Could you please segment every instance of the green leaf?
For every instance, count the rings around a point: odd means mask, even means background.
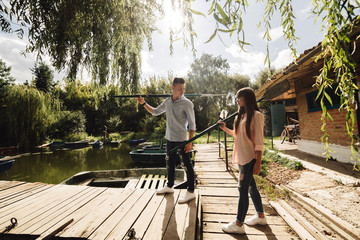
[[[216,28],[214,32],[211,36],[205,43],[209,43],[216,35],[217,34],[217,30]]]
[[[322,92],[324,87],[324,83],[322,83],[318,91],[318,93],[315,99],[315,100],[319,100],[318,99]]]
[[[224,26],[228,26],[227,25],[226,21],[218,16],[218,14],[214,13],[213,15],[216,21],[224,25]]]
[[[194,14],[204,16],[206,19],[206,15],[201,12],[197,11],[193,9],[190,9],[190,11]]]
[[[327,91],[324,91],[324,95],[327,99],[328,101],[331,105],[332,106],[333,106],[332,99],[330,97],[326,92]]]
[[[232,32],[235,30],[231,29],[218,29],[219,31],[229,33],[227,32]]]
[[[225,22],[225,23],[227,26],[230,22],[230,18],[228,16],[220,6],[219,4],[216,4],[216,7],[222,17]]]

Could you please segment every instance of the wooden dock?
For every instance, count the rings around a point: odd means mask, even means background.
[[[174,194],[165,195],[156,195],[154,189],[145,189],[139,188],[127,189],[63,185],[54,185],[50,184],[0,181],[0,239],[46,239],[50,236],[55,236],[59,239],[67,239],[71,238],[86,239],[127,239],[130,229],[134,229],[135,237],[145,239],[195,239],[198,198],[187,204],[177,204],[179,197],[187,190],[175,190]],[[10,218],[16,218],[18,224],[6,233],[1,233],[10,223]]]
[[[177,204],[179,198],[186,190],[175,190],[174,194],[164,195],[155,195],[155,188],[160,188],[165,182],[165,178],[157,175],[143,175],[138,182],[130,181],[127,188],[114,188],[62,185],[55,185],[40,183],[31,183],[11,181],[0,181],[0,239],[47,239],[51,236],[56,236],[56,239],[128,239],[129,233],[133,232],[135,238],[151,239],[185,239],[224,240],[228,239],[285,240],[298,238],[270,205],[266,198],[263,198],[264,209],[269,225],[252,227],[245,226],[246,235],[234,235],[222,233],[221,225],[236,219],[238,199],[237,176],[231,172],[226,172],[224,159],[218,159],[218,149],[216,144],[196,144],[198,152],[196,156],[195,171],[197,175],[196,199],[188,204]],[[9,226],[11,218],[16,218],[18,224],[4,233],[1,232]],[[250,200],[249,217],[256,212]]]
[[[289,227],[270,205],[267,199],[262,196],[262,200],[266,217],[269,225],[263,226],[257,226],[253,227],[245,226],[246,235],[225,234],[222,230],[220,226],[236,219],[239,192],[237,186],[237,175],[227,172],[224,160],[218,158],[218,144],[197,144],[196,148],[198,151],[196,158],[195,171],[198,179],[197,188],[199,190],[201,206],[201,229],[199,239],[210,240],[244,239],[269,240],[273,239],[281,240],[298,239],[298,237],[291,232]],[[255,210],[250,198],[250,204],[247,218],[255,214]]]

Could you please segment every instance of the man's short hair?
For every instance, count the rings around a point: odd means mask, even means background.
[[[174,86],[179,83],[181,84],[185,84],[185,80],[182,78],[174,78],[172,85]]]

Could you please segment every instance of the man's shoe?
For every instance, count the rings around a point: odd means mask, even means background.
[[[172,186],[171,188],[166,185],[166,186],[161,189],[156,191],[156,194],[159,195],[163,194],[174,193],[174,189]]]
[[[185,203],[190,201],[196,198],[196,195],[192,192],[186,191],[186,192],[183,197],[181,197],[178,201],[179,204]]]
[[[222,230],[227,233],[238,234],[245,234],[245,232],[244,223],[242,226],[238,226],[236,223],[236,220],[233,221],[227,224],[222,226]]]
[[[260,218],[258,214],[255,214],[252,218],[246,221],[245,220],[245,224],[250,225],[248,226],[259,225],[266,225],[267,223],[267,221],[265,217],[264,218]]]

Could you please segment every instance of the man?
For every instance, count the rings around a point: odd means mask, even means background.
[[[184,96],[185,88],[185,80],[182,78],[174,78],[171,88],[173,94],[157,107],[154,108],[145,102],[141,95],[137,100],[141,106],[144,106],[146,110],[154,116],[156,116],[166,112],[166,132],[165,136],[166,140],[167,152],[166,161],[168,178],[167,185],[163,188],[157,191],[157,194],[165,194],[174,192],[173,185],[174,187],[175,168],[177,153],[170,153],[170,150],[188,140],[187,135],[187,129],[189,129],[189,139],[193,137],[196,129],[195,120],[195,116],[192,102]],[[178,203],[185,203],[190,201],[195,198],[194,189],[194,171],[190,159],[190,152],[192,148],[192,144],[191,142],[184,147],[184,148],[180,150],[186,173],[188,186],[187,191],[184,196],[179,199]]]

